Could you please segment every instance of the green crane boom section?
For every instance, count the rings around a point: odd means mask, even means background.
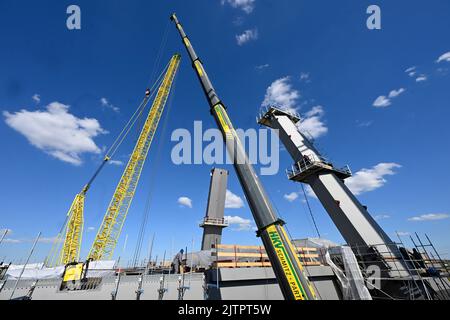
[[[316,299],[316,295],[293,246],[283,226],[284,222],[278,217],[264,189],[251,164],[239,138],[229,118],[225,107],[218,96],[199,57],[198,57],[184,30],[175,14],[170,17],[178,30],[209,104],[211,113],[221,131],[228,150],[233,159],[236,172],[247,199],[258,229],[258,233],[261,238],[270,260],[282,292],[286,299],[299,300],[311,300]]]
[[[100,260],[111,259],[119,238],[139,181],[143,167],[167,101],[180,63],[181,55],[174,55],[169,64],[168,68],[149,113],[130,159],[119,182],[95,239],[88,256],[88,260]]]

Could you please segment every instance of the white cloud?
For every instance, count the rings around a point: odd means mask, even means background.
[[[7,236],[11,236],[13,234],[13,230],[8,228],[2,228],[4,229],[0,229],[0,238],[4,236],[2,235],[6,234],[4,233],[7,232],[6,235]]]
[[[238,45],[241,46],[252,40],[257,40],[258,38],[258,31],[255,27],[255,29],[247,30],[243,33],[239,35],[236,35],[236,40]]]
[[[13,244],[27,243],[31,243],[35,241],[35,238],[23,239],[19,239],[7,238],[3,240],[5,241],[3,242]],[[57,240],[57,237],[40,237],[38,241],[38,243],[42,243],[46,244],[53,243]],[[59,239],[58,242],[61,243],[63,239]]]
[[[256,70],[260,71],[265,69],[271,66],[268,64],[264,64],[262,65],[256,66],[255,69],[258,69]]]
[[[401,88],[397,90],[393,90],[386,96],[384,95],[380,96],[374,101],[373,106],[379,108],[384,108],[390,106],[392,103],[392,99],[396,98],[406,91],[406,89],[402,88]]]
[[[370,127],[374,122],[375,121],[363,121],[357,120],[356,122],[358,127],[362,128],[366,127]]]
[[[79,118],[69,113],[69,106],[57,102],[53,102],[47,106],[45,111],[41,110],[33,111],[22,110],[15,113],[3,112],[6,124],[26,137],[31,144],[39,149],[60,160],[66,162],[76,165],[82,165],[81,154],[86,153],[93,153],[97,154],[101,152],[100,148],[96,144],[93,139],[99,135],[108,133],[101,128],[100,124],[96,119],[90,118]]]
[[[299,129],[303,132],[305,132],[311,136],[312,138],[316,139],[324,135],[329,131],[322,119],[325,113],[322,106],[314,106],[311,110],[307,112],[301,120],[298,125]]]
[[[425,75],[420,75],[420,76],[416,78],[416,82],[423,82],[428,80],[428,77]]]
[[[302,72],[300,75],[300,80],[306,82],[306,83],[310,83],[311,82],[310,79],[310,74],[305,72]]]
[[[57,237],[41,237],[38,242],[41,243],[46,243],[46,244],[50,243],[54,243],[57,239]],[[61,239],[57,242],[62,242],[62,239]]]
[[[227,190],[226,193],[225,208],[230,209],[239,209],[244,207],[244,203],[242,199],[238,196],[234,194],[229,190]]]
[[[434,221],[448,219],[450,218],[450,214],[439,213],[437,214],[426,214],[414,217],[407,219],[410,221],[418,222],[425,221]]]
[[[101,105],[104,107],[108,108],[117,113],[120,112],[120,108],[117,107],[111,104],[108,100],[108,99],[103,97],[103,98],[100,99]]]
[[[186,197],[181,197],[178,199],[178,203],[181,207],[182,206],[186,207],[191,208],[193,207],[192,200],[190,198]]]
[[[406,89],[402,88],[401,88],[397,90],[392,90],[389,94],[389,98],[395,98],[397,97],[406,91]]]
[[[115,160],[110,160],[109,162],[111,165],[120,166],[124,165],[125,164],[121,161]]]
[[[87,230],[88,232],[92,232],[95,231],[95,227],[88,227]]]
[[[387,107],[391,105],[392,104],[390,100],[385,96],[380,96],[374,101],[373,106],[378,108]]]
[[[407,73],[409,77],[413,77],[417,74],[417,70],[416,66],[412,66],[414,67],[411,67],[405,70],[405,73]]]
[[[25,241],[17,239],[5,238],[3,242],[5,243],[9,243],[14,244],[22,243]]]
[[[444,61],[446,62],[450,62],[450,52],[446,52],[448,53],[445,53],[438,58],[437,63],[444,62]]]
[[[294,192],[293,192],[289,194],[285,194],[284,196],[284,200],[285,199],[290,202],[294,202],[299,197],[298,193]]]
[[[355,195],[359,195],[363,193],[375,190],[384,186],[387,182],[384,176],[393,175],[396,173],[393,169],[401,168],[401,165],[394,163],[381,163],[370,169],[363,169],[359,171],[345,181],[345,183],[349,188]]]
[[[290,81],[290,77],[287,76],[276,80],[267,88],[265,98],[262,104],[263,107],[277,106],[291,112],[296,112],[297,108],[296,106],[297,102],[300,97],[300,93],[296,90],[292,88]]]
[[[237,8],[242,10],[248,14],[250,14],[254,9],[256,0],[221,0],[221,4],[224,5],[227,3],[233,7],[233,8]]]
[[[399,236],[409,236],[410,234],[410,232],[409,232],[400,231],[395,233]]]
[[[376,220],[382,220],[391,218],[391,216],[390,215],[382,214],[383,215],[378,215],[373,218]]]
[[[416,70],[416,66],[413,66],[405,70],[405,73],[409,73],[415,71]]]
[[[354,195],[359,195],[368,192],[373,191],[382,187],[387,183],[385,176],[390,175],[394,175],[397,173],[393,170],[402,166],[395,163],[381,163],[370,169],[363,169],[353,174],[353,176],[345,180],[345,185],[351,190]],[[318,199],[311,187],[308,185],[306,189],[307,196],[313,198]],[[375,217],[375,219],[385,219],[390,216],[384,215],[380,215]]]
[[[225,216],[225,220],[229,223],[230,226],[236,225],[237,227],[232,230],[236,231],[250,231],[254,229],[251,220],[242,218],[243,217],[235,216]]]
[[[34,101],[38,104],[40,103],[41,99],[40,95],[38,94],[36,94],[32,96],[33,101]]]

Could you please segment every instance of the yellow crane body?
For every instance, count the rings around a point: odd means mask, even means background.
[[[128,163],[118,184],[98,232],[89,253],[88,260],[103,260],[112,258],[117,243],[135,193],[148,152],[151,145],[168,98],[171,90],[174,79],[180,63],[181,56],[177,54],[172,57],[165,75],[160,86],[140,135]]]
[[[64,241],[60,255],[58,261],[58,265],[65,265],[69,263],[75,262],[79,260],[80,251],[83,231],[84,221],[84,213],[85,193],[84,189],[81,193],[77,194],[71,206],[67,215],[67,222],[64,233],[65,234]]]

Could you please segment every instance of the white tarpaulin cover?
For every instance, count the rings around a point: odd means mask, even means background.
[[[55,279],[61,277],[64,271],[64,266],[60,267],[50,268],[43,268],[43,263],[39,264],[31,264],[26,266],[24,271],[20,279],[27,280]],[[18,279],[24,267],[23,265],[11,265],[6,273],[6,278],[10,280]]]
[[[45,268],[42,262],[37,264],[28,264],[25,269],[20,279],[27,280],[32,280],[55,279],[61,278],[66,267],[62,266],[51,268]],[[88,272],[88,277],[102,277],[106,276],[115,275],[114,267],[115,265],[115,261],[94,261],[90,262]],[[18,279],[25,265],[11,265],[6,273],[6,278],[12,280]]]
[[[346,246],[341,246],[339,247],[335,247],[329,248],[326,254],[326,258],[329,265],[333,269],[341,284],[344,300],[373,300],[365,284],[364,278],[359,267],[356,257],[350,247]],[[344,264],[345,273],[331,260],[330,253],[334,255],[340,255]]]
[[[347,246],[342,246],[341,249],[342,258],[344,262],[345,270],[351,289],[352,294],[354,300],[372,300],[370,293],[365,285],[365,281],[360,269],[358,262],[351,248]]]
[[[110,261],[93,261],[89,263],[89,270],[114,270],[116,261],[112,260]]]
[[[115,266],[116,262],[112,260],[113,261],[93,261],[89,263],[89,269],[88,267],[87,277],[99,277],[114,276],[115,274]]]

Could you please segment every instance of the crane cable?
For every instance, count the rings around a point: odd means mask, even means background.
[[[137,241],[135,251],[133,257],[132,263],[136,268],[140,256],[144,238],[145,230],[149,216],[150,205],[151,199],[152,189],[151,187],[148,195],[145,208],[143,214]],[[162,60],[162,57],[165,51],[169,33],[170,29],[170,20],[166,24],[166,25],[156,58],[154,63],[153,70],[150,80],[150,82],[155,78],[156,72],[159,68]],[[142,113],[139,116],[139,124],[137,127],[137,131],[141,125],[143,120]],[[159,148],[158,150],[157,163],[159,158]],[[165,69],[167,69],[170,63],[170,61]],[[148,180],[152,181],[155,179],[150,179]],[[171,110],[169,108],[168,112]],[[139,132],[136,134],[139,135]],[[138,138],[137,136],[136,142]],[[164,127],[165,129],[165,122]],[[170,99],[169,103],[170,105]]]
[[[165,51],[166,46],[170,29],[170,21],[166,22],[166,26],[160,46],[158,52],[157,57],[154,63],[153,70],[148,84],[152,83],[157,71],[159,68],[162,60],[162,56]]]
[[[321,233],[320,235],[319,229],[316,222],[312,209],[310,205],[310,203],[307,196],[306,191],[304,187],[304,186],[303,182],[301,185],[305,200],[306,203],[311,217],[316,231],[319,238],[321,238]]]
[[[170,26],[170,21],[166,22],[166,27],[162,37],[161,41],[156,58],[153,65],[153,69],[150,77],[147,84],[149,87],[151,83],[154,83],[154,79],[156,75],[157,70],[159,70],[161,63],[163,54],[164,54],[168,38],[168,34],[170,30],[169,28]],[[139,114],[138,125],[136,126],[137,130],[135,143],[137,143],[138,138],[140,132],[139,131],[143,124],[142,114],[143,113]]]
[[[135,251],[133,257],[133,266],[136,267],[140,257],[144,238],[145,238],[146,226],[148,225],[148,221],[150,214],[150,210],[155,180],[154,174],[158,171],[151,170],[149,180],[151,184],[149,190],[146,201],[146,205],[143,214],[137,241]],[[172,86],[171,92],[168,99],[164,120],[160,131],[160,135],[164,138],[167,128],[168,122],[171,112],[173,101],[175,91],[176,93],[176,88],[178,76],[179,72],[175,76]],[[161,160],[161,152],[164,145],[165,139],[159,139],[160,143],[158,145],[156,154],[155,165],[157,169]]]
[[[170,62],[169,62],[162,71],[150,89],[150,95],[144,98],[137,109],[131,117],[111,146],[106,153],[103,161],[98,168],[87,184],[83,188],[82,193],[86,193],[107,162],[109,162],[115,155],[132,128],[135,124],[138,118],[143,112],[147,104],[153,97],[155,95],[157,86],[162,82],[162,78],[169,66]],[[60,230],[53,243],[49,253],[46,258],[44,264],[47,265],[50,262],[52,266],[62,245],[62,239],[64,231],[66,228],[69,221],[69,216],[66,215],[64,222]]]
[[[137,109],[123,129],[112,145],[109,149],[106,156],[111,158],[114,156],[126,137],[129,133],[131,129],[135,124],[138,119],[143,112],[149,100],[155,95],[157,86],[162,82],[162,78],[169,66],[169,63],[168,63],[150,89],[150,97],[145,97]]]

